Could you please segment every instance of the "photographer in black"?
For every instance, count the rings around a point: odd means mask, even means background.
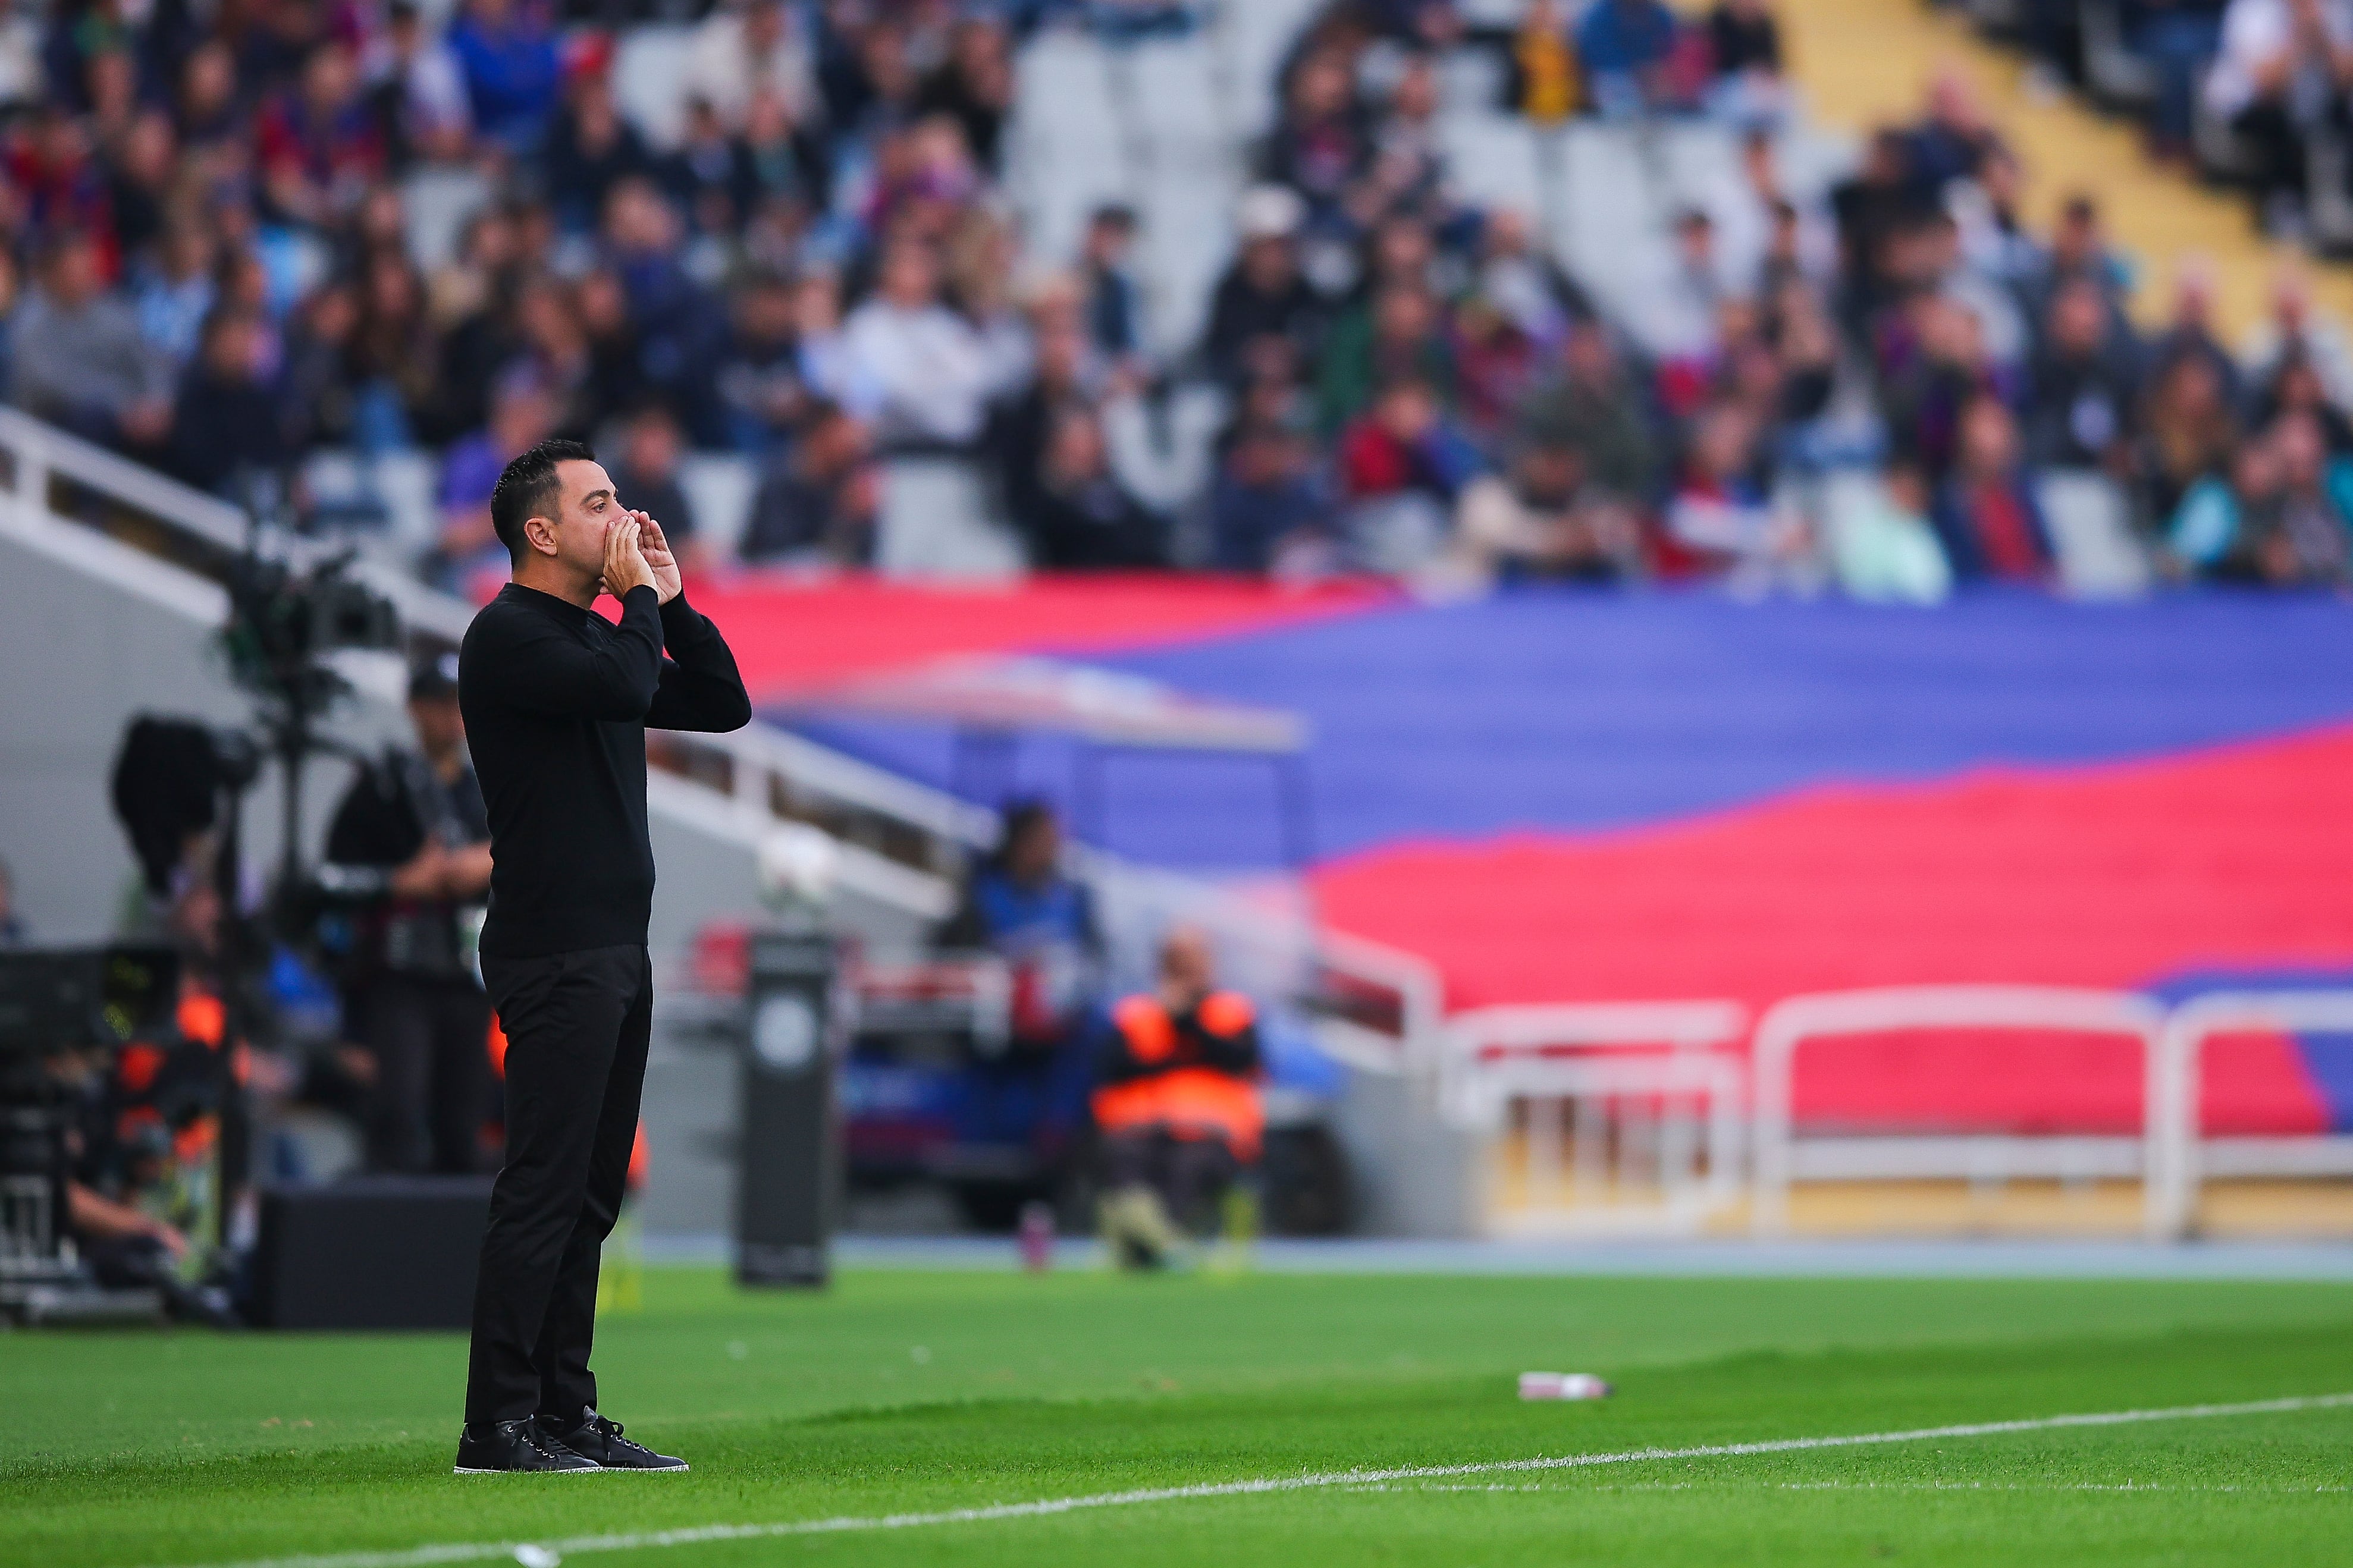
[[[407,708],[418,747],[395,748],[360,772],[337,810],[326,845],[330,876],[345,888],[366,889],[349,922],[352,940],[344,968],[345,1029],[375,1059],[365,1131],[368,1166],[382,1172],[470,1173],[483,1167],[480,1135],[491,1106],[491,1075],[487,1052],[491,1003],[471,970],[469,927],[487,896],[491,870],[489,826],[481,791],[466,754],[454,653],[419,662],[409,681]]]

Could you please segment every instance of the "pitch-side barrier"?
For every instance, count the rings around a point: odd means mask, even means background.
[[[1662,1232],[1687,1231],[1748,1194],[1753,1229],[1767,1237],[1787,1232],[1791,1188],[1799,1182],[1957,1179],[1996,1184],[2020,1179],[2134,1180],[2143,1184],[2143,1227],[2150,1240],[2179,1240],[2194,1232],[2200,1187],[2211,1178],[2353,1176],[2353,1134],[2212,1133],[2202,1123],[2201,1068],[2210,1041],[2251,1032],[2353,1034],[2353,990],[2241,991],[2198,995],[2171,1007],[2140,993],[2021,985],[1947,985],[1879,988],[1789,997],[1766,1012],[1739,1052],[1746,1016],[1733,1002],[1666,1002],[1498,1007],[1459,1015],[1444,1026],[1440,1106],[1458,1126],[1496,1135],[1516,1125],[1525,1136],[1525,1193],[1533,1212],[1547,1205]],[[2075,1034],[2128,1039],[2139,1052],[2145,1089],[2139,1124],[2132,1132],[1930,1132],[1807,1129],[1793,1115],[1793,1081],[1808,1045],[1840,1037],[1912,1034],[1927,1048],[1970,1054],[1989,1032]],[[1658,1200],[1637,1210],[1621,1201],[1638,1184]]]

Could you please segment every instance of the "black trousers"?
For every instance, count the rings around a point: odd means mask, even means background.
[[[353,995],[350,1016],[356,1038],[375,1058],[377,1076],[368,1100],[365,1131],[368,1166],[374,1171],[409,1173],[470,1174],[482,1167],[478,1141],[491,1106],[491,1075],[486,1048],[491,1001],[469,980],[390,975],[369,981]]]
[[[1156,1192],[1173,1221],[1186,1229],[1200,1231],[1215,1224],[1215,1202],[1236,1179],[1241,1167],[1225,1142],[1219,1138],[1180,1137],[1163,1126],[1105,1133],[1100,1142],[1104,1178],[1109,1189],[1145,1184]]]
[[[649,1039],[652,994],[649,955],[642,945],[588,950],[526,959],[482,956],[483,977],[506,1034],[506,1155],[493,1189],[476,1292],[465,1413],[469,1424],[547,1415],[574,1419],[597,1398],[590,1365],[600,1247],[613,1227],[622,1200],[638,1119]]]

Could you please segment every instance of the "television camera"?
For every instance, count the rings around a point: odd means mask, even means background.
[[[87,1050],[111,1050],[150,1032],[170,1016],[177,994],[178,958],[168,947],[112,945],[0,952],[0,1314],[24,1318],[73,1315],[105,1306],[107,1298],[81,1269],[69,1230],[68,1183],[73,1090],[57,1068],[61,1058]]]

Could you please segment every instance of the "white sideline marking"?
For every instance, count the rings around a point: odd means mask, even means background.
[[[1391,1481],[1565,1469],[1657,1461],[1747,1456],[2165,1421],[2296,1412],[2353,1405],[2353,1392],[2239,1403],[2070,1415],[1866,1434],[1792,1438],[1671,1448],[1651,1448],[1440,1466],[1346,1471],[1131,1490],[934,1511],[745,1524],[723,1524],[634,1533],[587,1536],[534,1543],[562,1555],[841,1532],[894,1530],[1050,1516],[1081,1510],[1192,1500],[1364,1486]],[[403,1550],[289,1556],[216,1565],[220,1568],[429,1568],[438,1564],[512,1558],[521,1542],[431,1544]]]

